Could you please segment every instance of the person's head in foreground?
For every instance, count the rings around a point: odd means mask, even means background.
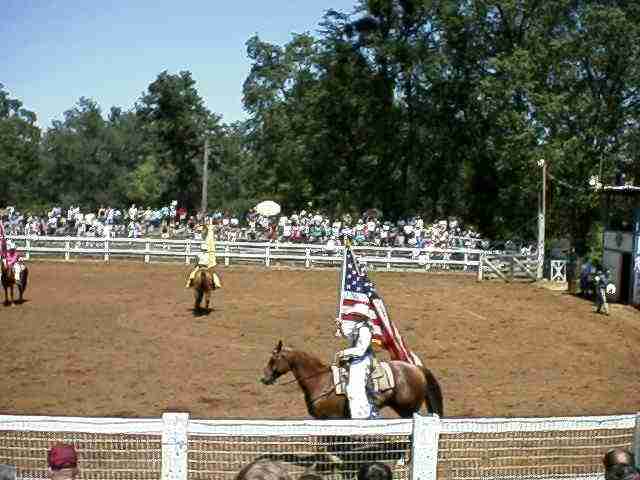
[[[357,480],[392,480],[392,473],[391,469],[387,464],[379,462],[375,462],[363,465],[362,465],[358,471]]]
[[[605,468],[605,480],[640,480],[640,474],[635,466],[635,461],[633,453],[626,449],[622,448],[613,448],[605,453],[603,460],[603,464]]]
[[[78,467],[77,469],[78,460],[77,453],[73,445],[68,444],[58,443],[51,447],[47,456],[49,471],[49,477],[54,480],[73,479],[78,475]]]

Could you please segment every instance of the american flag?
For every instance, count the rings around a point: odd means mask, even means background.
[[[422,366],[420,359],[407,348],[398,330],[389,317],[383,299],[376,293],[374,284],[368,277],[366,272],[362,272],[351,249],[347,246],[343,263],[341,279],[339,318],[346,320],[352,320],[352,314],[344,313],[345,307],[350,307],[356,304],[366,304],[369,309],[373,331],[373,340],[388,351],[392,360],[402,360],[418,366]]]

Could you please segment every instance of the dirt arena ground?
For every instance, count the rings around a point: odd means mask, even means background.
[[[214,310],[205,316],[193,316],[191,291],[182,288],[188,269],[185,265],[115,261],[110,264],[87,262],[74,263],[31,261],[31,276],[25,304],[0,308],[0,339],[2,343],[0,413],[12,414],[141,417],[159,416],[165,411],[189,411],[194,418],[241,417],[262,418],[307,417],[302,394],[295,384],[264,386],[257,381],[277,340],[313,353],[329,362],[344,343],[333,337],[338,271],[270,270],[251,266],[220,269],[223,288],[214,295]],[[610,317],[593,314],[590,302],[531,284],[507,284],[497,281],[477,283],[473,276],[376,272],[371,275],[408,344],[434,372],[443,386],[446,416],[555,416],[600,415],[637,412],[640,404],[640,311],[615,304]]]

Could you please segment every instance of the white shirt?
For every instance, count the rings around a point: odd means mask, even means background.
[[[199,254],[198,259],[198,264],[201,265],[207,266],[208,264],[209,259],[209,255],[207,252],[203,252]]]
[[[339,353],[341,357],[347,357],[356,358],[364,356],[371,344],[372,338],[372,333],[370,328],[365,323],[359,322],[343,321],[341,327],[344,334],[350,341],[355,342],[354,346],[343,350]]]

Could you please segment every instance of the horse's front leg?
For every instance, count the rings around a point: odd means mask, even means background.
[[[10,305],[10,303],[8,297],[8,287],[5,286],[4,289],[4,294],[5,298],[4,305],[6,306]]]
[[[9,291],[10,301],[9,301],[11,304],[14,303],[15,298],[14,297],[14,287],[13,285],[9,287]]]
[[[205,309],[208,310],[209,310],[210,300],[211,295],[211,291],[209,289],[205,294]]]

